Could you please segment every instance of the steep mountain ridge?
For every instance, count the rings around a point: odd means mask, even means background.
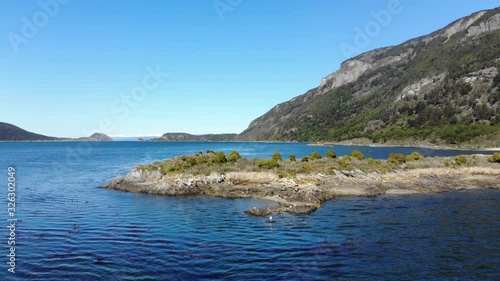
[[[500,8],[478,12],[454,22],[443,28],[428,35],[409,40],[397,46],[382,48],[364,53],[342,63],[339,70],[323,78],[319,86],[297,97],[276,106],[262,116],[254,120],[246,130],[237,136],[236,140],[325,141],[339,141],[356,138],[368,138],[375,142],[394,141],[425,140],[435,143],[486,143],[497,146],[500,119],[499,102],[500,32]],[[470,129],[473,133],[462,132]]]

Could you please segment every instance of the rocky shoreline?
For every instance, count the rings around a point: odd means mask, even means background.
[[[319,208],[323,202],[339,196],[357,196],[402,195],[442,192],[467,189],[500,189],[500,165],[493,163],[489,165],[485,164],[469,165],[465,167],[441,167],[446,158],[439,160],[440,166],[432,167],[426,164],[410,169],[403,165],[392,171],[364,171],[355,168],[348,170],[338,170],[329,174],[318,172],[312,172],[291,177],[280,178],[275,171],[241,171],[222,173],[213,173],[209,175],[195,175],[184,173],[163,174],[158,170],[149,170],[139,166],[124,176],[119,176],[100,187],[130,192],[134,192],[166,196],[182,196],[205,195],[234,199],[239,198],[254,198],[267,200],[277,203],[277,205],[265,208],[252,208],[244,212],[250,215],[257,216],[264,216],[273,213],[285,212],[297,214],[307,214]],[[478,155],[476,159],[483,157]]]
[[[389,141],[385,143],[377,143],[365,138],[360,139],[353,139],[344,141],[334,142],[319,142],[309,143],[308,146],[318,146],[325,147],[331,146],[331,147],[339,145],[355,147],[356,146],[381,147],[396,147],[419,148],[431,149],[448,150],[461,150],[465,151],[469,150],[480,151],[500,151],[500,147],[494,146],[489,147],[482,145],[467,145],[463,144],[457,145],[433,144],[428,142],[421,141],[417,141],[411,142],[412,141],[399,142]]]

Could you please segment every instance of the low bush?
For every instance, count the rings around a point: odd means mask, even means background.
[[[211,162],[216,164],[220,164],[228,162],[226,156],[224,152],[216,152]]]
[[[303,158],[302,156],[301,162],[308,162],[309,161],[309,157],[308,156],[304,156]]]
[[[189,157],[185,156],[187,157],[182,157],[177,159],[173,159],[166,162],[160,167],[160,171],[162,174],[166,174],[170,172],[183,172],[197,164],[196,163],[194,157]]]
[[[201,154],[197,154],[196,157],[196,164],[199,165],[205,164],[209,162],[209,157],[206,155]]]
[[[227,157],[227,161],[230,162],[236,162],[237,160],[242,158],[238,152],[236,151],[231,151],[229,155]]]
[[[331,175],[335,175],[336,173],[336,167],[330,166],[326,166],[328,167],[323,167],[322,170],[323,173]]]
[[[401,164],[406,162],[406,156],[404,154],[400,153],[391,153],[387,161],[388,163],[395,164]]]
[[[263,160],[258,160],[256,164],[259,168],[264,168],[268,166],[269,162],[269,160],[267,159],[261,159]]]
[[[290,154],[289,156],[289,160],[292,162],[296,162],[296,156],[294,154]]]
[[[310,164],[308,163],[303,165],[299,168],[298,172],[300,173],[304,173],[307,174],[313,172],[313,166]]]
[[[272,159],[278,161],[282,161],[282,157],[280,153],[276,152],[272,155]]]
[[[361,160],[365,159],[365,156],[358,150],[354,150],[351,152],[351,156],[356,159]]]
[[[348,161],[347,162],[345,157],[343,157],[339,159],[338,162],[339,166],[342,168],[347,168],[349,166],[349,162],[350,160]]]
[[[412,153],[411,154],[406,156],[406,161],[417,161],[425,159],[423,158],[425,157],[417,152],[414,152]]]
[[[166,175],[169,171],[170,173],[170,169],[168,165],[165,164],[160,167],[160,172],[164,175]]]
[[[456,164],[460,165],[464,165],[467,164],[467,157],[464,155],[460,155],[456,157],[455,160]]]
[[[257,166],[260,168],[271,169],[279,167],[279,165],[278,160],[274,159],[262,159],[264,160],[260,160],[257,162]]]
[[[378,166],[379,166],[383,163],[379,160],[376,160],[372,158],[368,158],[367,161],[369,165]]]
[[[314,160],[321,159],[322,157],[320,153],[316,152],[312,152],[310,156],[309,155],[309,160]]]
[[[488,162],[495,163],[500,163],[500,152],[495,152],[492,156],[488,158]]]
[[[344,155],[341,159],[343,159],[345,161],[350,161],[348,162],[352,161],[352,157],[348,155]]]
[[[188,166],[189,167],[196,165],[196,155],[191,155],[193,156],[183,156],[179,159],[184,162],[184,166]]]
[[[335,152],[332,150],[328,150],[326,154],[326,157],[331,158],[335,158],[337,157]]]

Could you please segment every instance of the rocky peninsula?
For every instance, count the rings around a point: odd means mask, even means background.
[[[410,155],[392,154],[387,160],[366,159],[361,152],[354,150],[350,156],[336,157],[335,151],[328,151],[327,155],[323,156],[316,152],[297,160],[292,153],[286,161],[278,152],[269,159],[247,159],[240,156],[235,150],[228,155],[222,152],[209,151],[187,156],[181,156],[147,165],[138,166],[126,175],[118,177],[100,187],[124,191],[169,196],[207,195],[228,198],[255,198],[268,200],[277,203],[269,208],[250,208],[245,213],[256,216],[263,216],[273,213],[285,212],[301,214],[309,213],[319,208],[324,201],[340,196],[374,196],[386,194],[403,195],[467,189],[500,189],[500,153],[496,153],[492,156],[480,155],[449,157],[425,157],[415,152]]]

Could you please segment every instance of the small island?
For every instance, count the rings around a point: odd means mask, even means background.
[[[287,212],[298,214],[307,214],[319,208],[324,201],[340,196],[374,196],[386,194],[403,195],[423,193],[443,192],[453,190],[486,188],[491,189],[500,189],[500,151],[490,156],[477,154],[469,156],[462,155],[454,157],[426,157],[416,152],[406,155],[394,153],[384,160],[367,158],[358,150],[353,150],[350,155],[339,157],[330,149],[325,155],[315,152],[298,160],[292,153],[285,160],[280,153],[274,153],[270,159],[247,159],[234,150],[228,154],[209,150],[192,155],[175,157],[164,161],[138,166],[126,175],[118,177],[100,187],[124,191],[169,196],[207,195],[228,198],[255,198],[273,201],[276,205],[265,208],[252,208],[244,212],[250,215],[263,216],[273,213]]]

